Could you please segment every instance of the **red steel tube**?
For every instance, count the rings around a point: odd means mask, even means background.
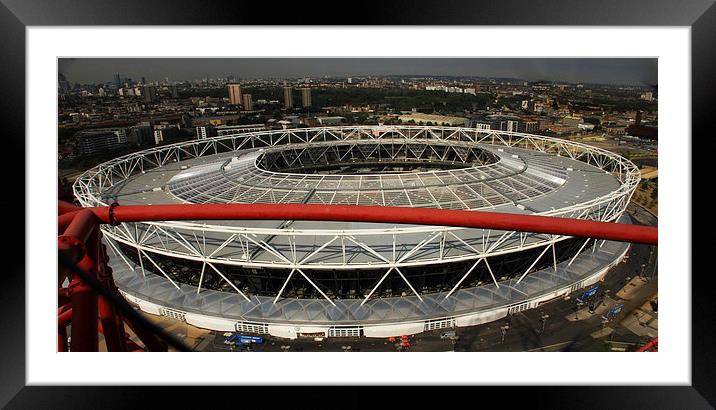
[[[58,235],[62,235],[67,228],[71,223],[74,218],[80,211],[74,211],[62,214],[58,216]]]
[[[69,202],[68,202],[60,200],[58,202],[58,214],[61,215],[69,212],[78,211],[82,209],[82,208],[75,205]]]
[[[59,327],[58,330],[58,352],[67,352],[68,347],[67,344],[67,332],[65,327]]]
[[[530,232],[591,238],[656,245],[658,241],[658,232],[656,227],[555,217],[490,212],[420,208],[368,206],[289,204],[173,204],[169,205],[141,205],[115,206],[111,211],[106,207],[91,208],[93,213],[105,223],[120,222],[189,220],[286,220],[363,222],[447,226]]]
[[[99,297],[99,318],[108,352],[109,351],[126,351],[125,336],[123,330],[123,323],[120,318],[119,314],[105,297],[101,295]]]
[[[94,212],[90,209],[86,209],[77,213],[72,219],[70,223],[65,230],[63,236],[67,236],[75,238],[82,242],[86,242],[89,238],[93,230],[98,224],[100,222]]]
[[[653,348],[657,346],[658,346],[658,337],[656,337],[643,346],[636,350],[637,352],[641,352],[648,351]]]
[[[72,320],[73,312],[72,308],[68,309],[58,313],[58,327],[65,327]]]
[[[98,351],[98,337],[97,296],[89,285],[88,285],[77,276],[70,284],[73,312],[73,321],[71,331],[72,340],[70,346],[72,351]],[[88,264],[83,264],[82,268],[86,269]]]
[[[69,286],[72,309],[72,324],[71,331],[72,341],[70,347],[71,351],[98,351],[98,296],[90,286],[78,276],[75,276]],[[94,226],[90,228],[86,241],[86,253],[78,265],[83,271],[96,275],[99,258],[99,227],[93,214],[89,220],[94,221]]]

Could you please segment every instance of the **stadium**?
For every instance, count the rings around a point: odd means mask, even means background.
[[[268,334],[279,337],[386,337],[490,322],[597,283],[628,252],[628,243],[549,234],[488,229],[361,222],[285,220],[197,220],[123,223],[101,226],[115,282],[124,297],[147,313],[168,316],[205,329]],[[630,222],[625,210],[640,178],[639,169],[631,162],[611,152],[575,142],[522,133],[435,126],[388,126],[381,125],[272,130],[235,134],[159,147],[120,157],[89,170],[77,179],[72,189],[81,206],[168,204],[320,204],[475,210],[524,215],[539,215],[609,222]]]

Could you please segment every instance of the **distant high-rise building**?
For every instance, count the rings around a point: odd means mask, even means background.
[[[104,89],[100,87],[98,91],[99,96],[101,97],[105,97],[106,95],[106,93]]]
[[[78,150],[81,155],[91,155],[122,144],[127,143],[126,129],[122,128],[103,128],[99,129],[94,129],[79,131],[75,136],[78,142]]]
[[[228,87],[228,92],[229,96],[230,104],[234,105],[238,105],[242,103],[241,89],[240,85],[236,84],[229,84]]]
[[[169,87],[171,94],[172,98],[178,98],[178,88],[176,85],[172,85]]]
[[[143,85],[147,83],[146,80],[146,79],[143,75],[141,78],[141,81]]]
[[[487,117],[490,124],[490,129],[493,130],[505,131],[514,132],[519,132],[519,127],[520,121],[519,117],[504,115],[491,115]]]
[[[479,130],[490,130],[491,126],[489,123],[480,121],[481,120],[475,120],[471,121],[470,126]]]
[[[539,121],[529,120],[519,121],[518,130],[521,132],[530,133],[534,133],[539,131],[539,125],[540,125]],[[592,129],[594,128],[594,124],[590,124]],[[582,129],[582,124],[580,124],[579,128]]]
[[[144,101],[149,103],[154,102],[157,100],[157,94],[156,89],[154,86],[146,85],[143,88],[142,93]]]
[[[301,90],[302,104],[303,107],[310,107],[311,105],[311,89],[309,88],[302,88]]]
[[[148,122],[141,122],[134,126],[129,129],[127,137],[128,142],[134,143],[139,146],[150,144],[154,142],[152,125]]]
[[[209,124],[208,125],[202,126],[198,126],[196,127],[196,131],[197,139],[205,139],[213,137],[217,135],[217,133],[215,127]]]
[[[193,121],[191,116],[185,114],[181,116],[180,121],[180,125],[184,128],[191,128],[193,124]]]
[[[350,77],[348,78],[347,79],[348,84],[352,84],[352,78]]]
[[[65,93],[71,90],[71,85],[68,80],[67,82],[65,75],[59,72],[58,77],[58,86],[59,90],[61,93]]]
[[[284,85],[283,89],[284,95],[284,108],[288,109],[293,107],[292,87]]]
[[[174,124],[161,124],[154,127],[153,135],[155,144],[159,144],[172,139],[176,138],[179,134],[179,130],[178,125]]]
[[[242,97],[242,101],[243,109],[246,111],[252,111],[253,109],[253,105],[252,98],[251,94],[244,94]]]
[[[263,124],[246,124],[242,125],[220,125],[215,127],[215,135],[221,136],[234,134],[238,133],[251,132],[262,131],[266,130],[266,126]]]
[[[115,73],[114,76],[114,82],[116,87],[119,88],[120,88],[122,84],[121,80],[120,75],[119,73]]]

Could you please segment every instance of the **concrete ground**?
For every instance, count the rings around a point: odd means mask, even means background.
[[[217,333],[206,329],[202,329],[168,317],[148,314],[141,312],[143,316],[169,333],[172,334],[181,340],[190,348],[195,351],[202,351],[207,350],[207,346],[213,343]],[[129,336],[131,340],[140,345],[143,345],[136,335],[129,327],[125,326],[125,331]],[[100,351],[107,351],[101,332],[99,336],[100,344]],[[171,346],[168,351],[175,351]]]

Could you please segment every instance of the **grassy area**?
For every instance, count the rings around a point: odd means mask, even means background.
[[[659,155],[655,152],[651,152],[637,151],[628,150],[630,151],[626,151],[623,155],[628,159],[633,160],[631,159],[642,158],[657,158],[658,156]]]
[[[645,208],[655,215],[658,215],[658,183],[653,180],[642,180],[636,190],[633,197],[633,201]]]
[[[431,109],[441,112],[456,112],[464,110],[483,109],[492,101],[493,96],[487,93],[469,94],[395,88],[311,88],[312,107],[373,104],[385,105],[397,111],[402,110],[406,111],[416,108]],[[283,89],[279,87],[245,87],[242,92],[252,95],[253,100],[263,99],[283,101]],[[180,93],[181,97],[209,96],[219,98],[228,97],[225,86],[216,88],[186,91]],[[294,103],[298,103],[300,96],[297,86],[293,91]],[[520,102],[523,97],[519,97]]]

